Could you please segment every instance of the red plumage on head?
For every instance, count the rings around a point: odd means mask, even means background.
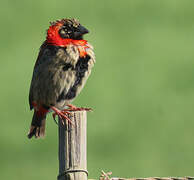
[[[86,40],[82,40],[66,39],[62,38],[59,34],[59,29],[60,31],[61,26],[63,26],[64,20],[60,20],[62,21],[57,21],[56,23],[52,23],[47,32],[47,34],[46,43],[52,45],[63,47],[65,47],[70,44],[76,45],[79,46],[83,46],[87,45],[87,41]]]

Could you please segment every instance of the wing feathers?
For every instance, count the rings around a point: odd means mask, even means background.
[[[54,50],[50,48],[52,47],[43,46],[43,48],[41,49],[35,66],[32,80],[31,85],[29,97],[30,107],[32,107],[32,101],[38,102],[45,105],[49,106],[53,104],[56,104],[59,99],[59,97],[63,92],[64,96],[73,85],[75,80],[76,74],[77,73],[73,70],[75,66],[75,65],[79,58],[79,52],[72,46],[70,46],[66,48],[58,48],[58,50],[53,54],[49,51],[53,51]],[[53,48],[55,48],[54,45]]]

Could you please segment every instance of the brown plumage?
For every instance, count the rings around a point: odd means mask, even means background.
[[[82,39],[84,34],[88,33],[88,30],[81,26],[77,20],[73,19],[64,19],[52,23],[48,30],[47,35],[47,39],[42,45],[36,62],[34,68],[33,76],[32,78],[29,96],[30,109],[34,109],[34,113],[30,129],[28,136],[30,139],[33,135],[37,138],[45,136],[45,129],[46,115],[50,110],[54,110],[56,114],[61,115],[62,111],[66,105],[70,104],[80,92],[85,84],[91,72],[91,70],[95,62],[95,58],[92,46],[86,42],[88,41]],[[65,118],[66,116],[64,111],[62,117]]]

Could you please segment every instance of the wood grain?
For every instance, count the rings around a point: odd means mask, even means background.
[[[87,180],[87,153],[86,148],[87,148],[86,144],[87,138],[86,133],[87,135],[87,115],[86,111],[78,111],[70,113],[73,115],[68,117],[72,120],[73,125],[66,121],[64,121],[64,125],[63,125],[61,120],[59,120],[59,169],[59,173],[58,180]]]

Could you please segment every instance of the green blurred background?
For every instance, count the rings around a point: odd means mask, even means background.
[[[53,1],[49,0],[31,1],[2,0],[0,8],[0,20],[1,24],[0,43],[1,60],[0,65],[0,113],[1,122],[0,129],[0,179],[32,180],[37,179],[54,180],[58,174],[58,161],[57,156],[58,148],[57,127],[50,114],[47,123],[47,137],[43,140],[28,140],[26,136],[31,121],[32,113],[29,109],[28,100],[28,94],[33,68],[41,43],[44,41],[49,22],[66,17],[75,17],[91,31],[86,37],[95,48],[97,62],[92,74],[80,96],[74,101],[74,105],[93,107],[94,113],[88,113],[88,162],[89,178],[98,178],[101,170],[113,172],[113,176],[126,177],[173,176],[194,176],[194,67],[194,1],[188,0],[181,1],[175,0],[111,0]]]

